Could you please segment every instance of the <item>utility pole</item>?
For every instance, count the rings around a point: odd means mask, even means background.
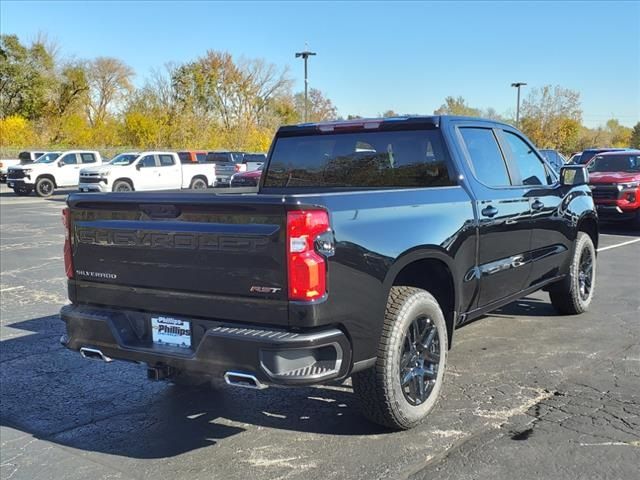
[[[522,86],[526,86],[528,84],[524,82],[516,82],[511,84],[511,87],[513,87],[517,88],[517,100],[516,121],[516,126],[520,127],[519,126],[519,122],[520,100],[520,91]]]
[[[317,54],[308,50],[308,48],[304,51],[295,53],[295,58],[299,58],[301,57],[304,61],[304,118],[305,124],[308,120],[308,58]]]

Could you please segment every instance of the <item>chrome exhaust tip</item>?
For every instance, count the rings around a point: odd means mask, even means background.
[[[260,390],[268,388],[268,386],[260,382],[254,375],[238,372],[229,371],[224,374],[224,379],[227,384],[232,386],[245,388],[256,389]]]
[[[87,347],[81,347],[80,352],[81,356],[86,359],[97,360],[101,360],[107,363],[112,362],[112,358],[109,357],[104,354],[98,349]]]

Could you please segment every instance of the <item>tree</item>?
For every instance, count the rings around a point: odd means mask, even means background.
[[[639,122],[633,127],[629,145],[633,148],[640,149],[640,122]]]
[[[319,89],[311,88],[308,92],[307,105],[309,122],[318,122],[322,121],[333,120],[337,118],[337,110],[330,99],[325,96]],[[304,93],[300,92],[294,96],[294,100],[296,109],[300,118],[304,119]]]
[[[402,116],[393,110],[387,110],[381,115],[383,119],[384,118],[390,118]]]
[[[481,110],[468,106],[464,98],[460,96],[456,98],[449,96],[445,98],[445,103],[433,112],[436,115],[450,115],[471,116],[476,117],[481,116]]]
[[[522,104],[520,126],[523,131],[540,148],[554,148],[564,152],[569,152],[575,149],[580,133],[582,112],[579,93],[559,86],[547,85],[541,88],[533,88]]]
[[[28,48],[21,43],[16,35],[0,35],[0,118],[4,118],[14,115],[18,115],[30,120],[41,118],[46,103],[49,90],[54,81],[53,68],[53,61],[44,44],[35,42]]]
[[[617,119],[613,118],[608,120],[606,124],[606,128],[610,135],[610,146],[617,147],[628,147],[630,143],[632,134],[632,129],[621,125]]]
[[[127,65],[119,59],[107,57],[99,57],[88,63],[86,75],[90,91],[88,99],[87,110],[87,116],[92,126],[102,123],[105,119],[108,113],[133,91],[133,87],[131,80],[134,75],[133,70]]]

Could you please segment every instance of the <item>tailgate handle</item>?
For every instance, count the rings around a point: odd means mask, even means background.
[[[140,209],[147,215],[151,218],[156,219],[163,219],[176,218],[181,214],[180,210],[176,206],[172,205],[140,205]]]

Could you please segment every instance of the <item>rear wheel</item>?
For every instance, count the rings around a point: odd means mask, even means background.
[[[133,191],[133,187],[132,186],[128,181],[123,180],[119,180],[115,182],[114,181],[113,190],[115,192],[129,192]]]
[[[549,293],[552,305],[561,313],[570,315],[584,313],[589,307],[594,294],[596,275],[596,251],[590,236],[583,232],[578,232],[574,253],[570,267],[568,276],[564,279],[550,288]]]
[[[425,419],[435,406],[441,391],[445,369],[448,346],[448,339],[446,325],[441,308],[433,296],[427,291],[412,287],[393,287],[389,295],[376,363],[374,367],[353,375],[353,388],[360,401],[363,412],[373,422],[395,429],[407,429],[415,426]]]
[[[190,187],[192,189],[205,189],[207,188],[207,184],[205,180],[201,178],[196,178],[192,180]]]
[[[55,189],[55,184],[51,179],[47,178],[41,178],[37,180],[35,187],[36,194],[40,197],[48,197],[52,195]]]

